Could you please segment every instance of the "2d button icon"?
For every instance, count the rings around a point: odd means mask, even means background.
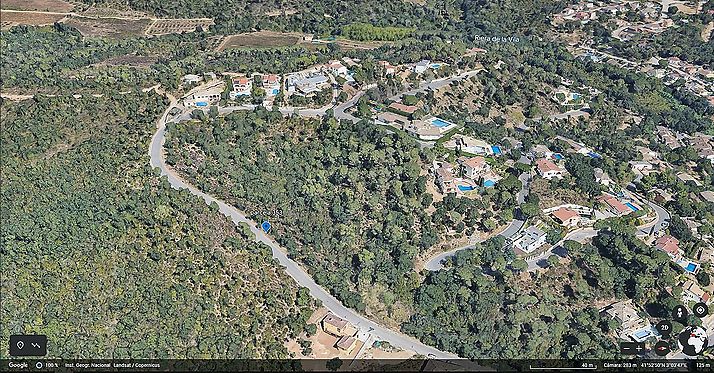
[[[655,327],[658,332],[664,337],[668,337],[670,334],[672,330],[672,325],[669,321],[665,320],[663,320],[658,323]]]
[[[701,302],[694,305],[692,311],[694,315],[700,318],[705,317],[708,313],[708,306],[704,303],[701,303]]]
[[[686,308],[682,305],[678,305],[673,308],[672,314],[672,318],[676,321],[685,324],[687,320],[688,316],[688,312]]]

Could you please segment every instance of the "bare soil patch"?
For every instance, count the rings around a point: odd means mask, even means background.
[[[77,28],[82,35],[89,37],[117,37],[117,38],[143,35],[144,31],[150,23],[150,19],[130,19],[102,18],[98,19],[79,16],[72,16],[64,24]]]
[[[341,47],[340,48],[347,50],[370,50],[378,48],[387,43],[383,41],[373,41],[367,42],[357,41],[345,39],[338,39],[334,42]]]
[[[50,25],[65,18],[65,14],[55,13],[29,12],[14,12],[12,11],[0,10],[0,21],[1,19],[0,28],[5,30],[18,25],[33,25],[35,26]]]
[[[74,5],[68,2],[61,0],[3,0],[0,6],[4,9],[19,10],[40,11],[66,13],[74,9]]]

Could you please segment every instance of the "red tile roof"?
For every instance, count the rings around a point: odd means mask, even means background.
[[[621,202],[616,198],[610,195],[604,194],[600,197],[600,201],[604,202],[614,209],[619,213],[623,213],[631,211],[631,209]]]
[[[478,169],[482,169],[486,163],[485,158],[480,156],[476,156],[467,159],[462,162],[462,164],[471,168]]]
[[[562,207],[557,210],[553,211],[553,215],[562,223],[563,223],[571,219],[579,216],[578,213],[572,210],[567,208]]]
[[[405,105],[401,103],[393,102],[395,103],[390,104],[389,107],[395,110],[409,114],[411,114],[415,112],[418,108],[417,106],[409,105]]]
[[[679,254],[679,241],[675,238],[669,235],[666,235],[659,238],[655,241],[655,247],[660,250],[670,253],[671,255],[675,255]]]
[[[551,161],[547,159],[539,159],[535,162],[540,172],[543,173],[550,171],[562,171],[561,168]]]

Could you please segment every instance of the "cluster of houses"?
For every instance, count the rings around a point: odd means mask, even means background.
[[[685,61],[677,57],[670,57],[666,59],[662,59],[657,57],[652,57],[644,64],[638,70],[649,75],[662,79],[665,84],[670,85],[680,80],[684,80],[684,87],[695,94],[705,97],[712,97],[714,94],[714,83],[710,80],[714,78],[714,72],[710,69]]]
[[[245,75],[239,75],[231,78],[231,90],[229,93],[229,97],[232,101],[241,96],[251,96],[253,92],[253,86],[255,81],[259,82],[260,86],[265,93],[266,98],[273,97],[277,95],[280,91],[282,86],[280,76],[273,74],[260,74],[256,73],[249,76]]]
[[[458,196],[470,191],[474,190],[481,186],[486,187],[493,187],[501,177],[492,170],[491,167],[484,157],[480,156],[466,157],[461,156],[457,160],[457,164],[453,165],[444,161],[434,161],[433,167],[436,184],[442,194],[454,193]]]
[[[385,111],[379,112],[374,120],[376,124],[395,127],[405,131],[411,135],[422,140],[432,141],[437,140],[458,127],[456,124],[441,118],[424,114],[422,110],[416,105],[407,105],[400,102],[394,102],[387,106]]]
[[[606,1],[595,1],[593,2],[582,2],[569,5],[559,14],[554,15],[552,23],[558,25],[570,21],[580,22],[582,24],[590,23],[590,21],[598,19],[600,14],[607,15],[607,18],[632,11],[637,11],[645,22],[649,22],[659,19],[661,15],[660,12],[661,7],[658,3],[650,2]]]

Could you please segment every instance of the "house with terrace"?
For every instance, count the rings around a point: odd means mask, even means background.
[[[554,178],[562,179],[567,173],[567,171],[550,160],[548,159],[537,159],[536,162],[536,168],[539,175],[545,179],[550,180]]]

